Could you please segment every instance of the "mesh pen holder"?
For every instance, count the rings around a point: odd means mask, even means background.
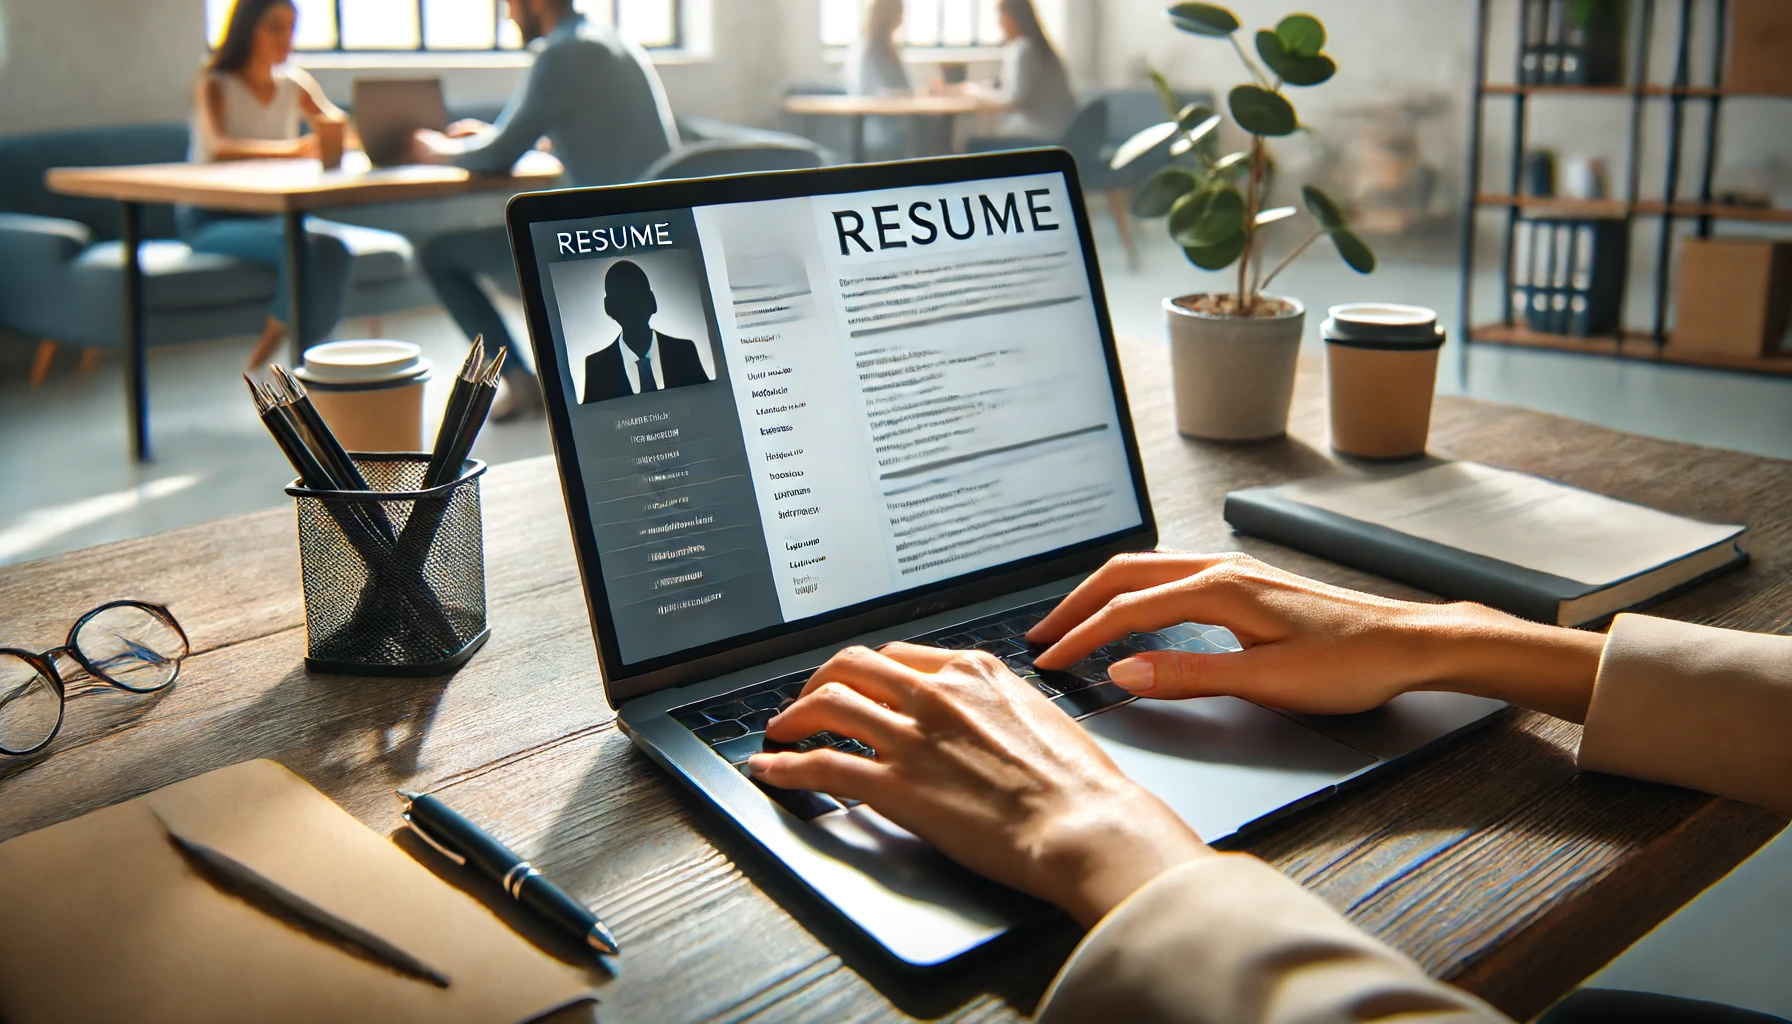
[[[479,480],[487,465],[469,459],[454,482],[418,491],[430,456],[426,453],[352,453],[370,491],[317,491],[294,483],[285,492],[295,497],[307,628],[307,669],[320,672],[378,676],[432,676],[450,673],[466,662],[488,639]]]

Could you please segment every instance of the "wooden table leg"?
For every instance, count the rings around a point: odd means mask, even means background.
[[[307,256],[305,210],[288,210],[284,215],[288,295],[287,294],[290,365],[295,368],[302,365],[305,348],[305,326],[304,299],[306,294]]]
[[[123,259],[123,293],[126,355],[125,380],[132,453],[137,462],[146,462],[152,459],[148,422],[147,391],[145,300],[140,250],[141,240],[141,212],[139,204],[127,201],[122,204],[121,246]]]

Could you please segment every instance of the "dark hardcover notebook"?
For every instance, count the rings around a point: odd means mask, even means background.
[[[1431,461],[1412,471],[1323,477],[1286,485],[1235,491],[1227,496],[1223,516],[1237,530],[1412,585],[1446,598],[1477,601],[1532,620],[1563,625],[1585,625],[1652,602],[1746,559],[1737,542],[1745,527],[1698,522],[1527,475],[1471,463]]]

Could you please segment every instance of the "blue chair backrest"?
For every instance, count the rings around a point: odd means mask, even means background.
[[[1109,110],[1107,100],[1101,96],[1084,104],[1073,118],[1060,140],[1060,145],[1071,153],[1078,163],[1079,171],[1087,174],[1099,167],[1102,162],[1101,149],[1108,133]]]
[[[798,141],[788,142],[701,142],[681,147],[656,161],[642,173],[642,180],[709,177],[728,174],[818,168],[826,163],[825,152],[818,146]]]
[[[189,130],[185,124],[173,123],[75,129],[0,137],[0,210],[76,220],[90,226],[98,239],[117,239],[121,230],[120,203],[107,200],[59,195],[48,191],[43,178],[49,168],[64,166],[101,166],[184,161],[187,157]],[[175,233],[171,207],[158,205],[143,207],[144,237],[172,237]]]

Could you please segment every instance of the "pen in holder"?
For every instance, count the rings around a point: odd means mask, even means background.
[[[464,460],[459,477],[440,486],[421,488],[431,456],[427,453],[352,453],[348,456],[365,478],[368,490],[320,490],[296,481],[285,490],[296,502],[307,631],[307,669],[321,672],[392,676],[431,676],[449,673],[467,661],[489,638],[486,613],[479,478],[487,467],[481,460]]]

